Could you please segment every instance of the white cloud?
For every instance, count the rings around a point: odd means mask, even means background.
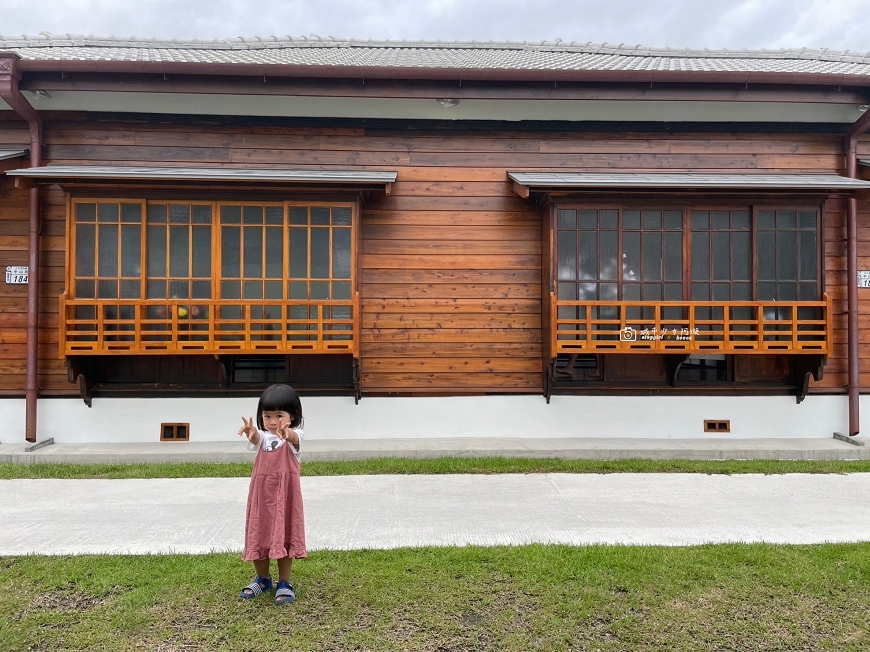
[[[242,36],[305,35],[385,39],[498,40],[550,40],[560,37],[566,41],[641,44],[653,46],[728,48],[828,47],[834,49],[867,50],[870,19],[867,0],[617,0],[609,2],[598,0],[138,0],[134,3],[127,0],[3,0],[0,10],[0,32],[6,36],[42,32],[205,39]]]

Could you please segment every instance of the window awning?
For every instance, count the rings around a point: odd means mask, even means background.
[[[9,159],[22,157],[28,154],[29,149],[4,149],[0,148],[0,160],[4,160]]]
[[[829,174],[809,174],[699,173],[689,172],[685,173],[559,172],[529,172],[509,171],[508,176],[514,183],[514,189],[521,197],[528,197],[531,191],[568,190],[604,190],[627,189],[680,190],[733,190],[750,191],[773,190],[820,191],[853,191],[870,189],[870,181]]]
[[[388,185],[396,181],[397,171],[345,170],[324,170],[269,168],[222,168],[73,165],[51,164],[46,166],[8,171],[7,175],[45,180],[129,180],[175,182],[179,181],[212,182],[304,183],[316,183],[332,185]]]

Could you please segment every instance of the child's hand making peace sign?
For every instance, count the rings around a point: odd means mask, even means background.
[[[250,442],[256,444],[259,438],[259,432],[254,423],[253,417],[247,419],[243,416],[242,418],[244,425],[239,429],[238,434],[240,436],[245,435]]]
[[[293,429],[289,423],[281,423],[275,433],[280,439],[291,441],[291,443],[298,442],[298,436]]]

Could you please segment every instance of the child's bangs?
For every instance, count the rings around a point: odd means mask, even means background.
[[[302,414],[301,402],[296,392],[291,387],[281,384],[269,386],[261,396],[258,406],[257,420],[260,422],[264,411],[283,411],[295,417],[291,425],[296,426],[301,418]]]

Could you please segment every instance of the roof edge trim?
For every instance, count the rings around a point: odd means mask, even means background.
[[[395,182],[398,173],[394,170],[381,171],[369,170],[321,170],[266,168],[220,168],[132,166],[65,165],[51,164],[43,167],[14,170],[5,173],[11,176],[33,178],[60,179],[130,179],[164,181],[252,181],[282,183],[303,183],[318,182],[348,184],[389,184]]]
[[[870,181],[829,174],[810,174],[802,173],[780,174],[732,173],[678,173],[656,172],[641,173],[599,172],[535,172],[507,171],[508,178],[523,189],[602,189],[641,188],[765,190],[787,189],[798,190],[870,190]]]

